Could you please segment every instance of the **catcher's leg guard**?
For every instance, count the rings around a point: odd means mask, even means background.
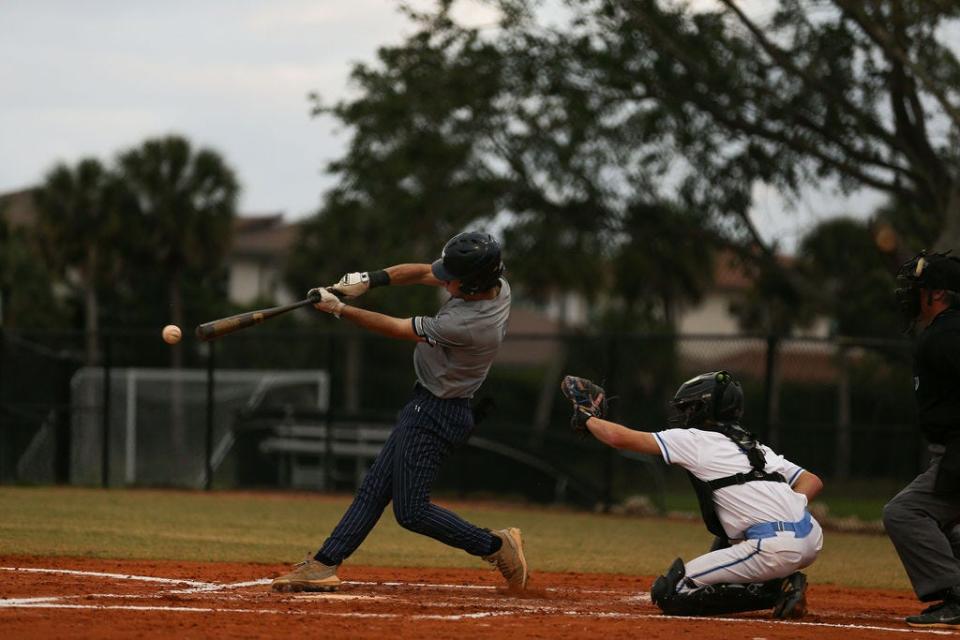
[[[677,587],[683,579],[685,574],[683,563],[679,559],[672,564],[666,576],[660,576],[651,588],[651,599],[665,614],[674,615],[699,616],[735,613],[775,608],[781,601],[783,585],[792,578],[770,580],[762,583],[708,585],[691,591],[678,592]]]

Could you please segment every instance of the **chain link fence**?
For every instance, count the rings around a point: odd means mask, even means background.
[[[413,385],[412,346],[342,327],[336,332],[307,329],[270,330],[266,325],[207,345],[187,337],[180,346],[181,369],[171,369],[173,352],[154,332],[103,331],[96,363],[84,362],[84,334],[73,332],[0,332],[0,482],[195,487],[293,486],[351,490],[406,399]],[[570,411],[557,389],[562,374],[571,373],[602,381],[612,397],[613,420],[649,431],[665,428],[670,397],[681,382],[703,371],[727,369],[742,382],[747,400],[743,425],[798,463],[826,478],[907,480],[919,470],[925,448],[914,426],[910,345],[906,341],[793,339],[762,336],[510,334],[474,404],[487,413],[473,440],[442,473],[437,489],[455,493],[607,505],[631,494],[661,495],[666,465],[650,457],[625,457],[591,440],[573,437],[568,426]]]

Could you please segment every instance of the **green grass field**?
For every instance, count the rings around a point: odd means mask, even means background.
[[[349,498],[299,494],[213,493],[178,491],[0,487],[0,554],[78,556],[114,558],[291,563],[317,548],[347,506]],[[524,532],[528,559],[533,570],[660,574],[674,557],[692,558],[706,549],[711,539],[700,522],[604,515],[548,508],[456,503],[456,510],[473,523],[492,528],[519,526]],[[885,536],[826,532],[823,554],[808,572],[812,581],[842,585],[908,589],[909,585],[892,546]],[[398,527],[389,509],[351,563],[388,566],[485,567],[479,560]]]

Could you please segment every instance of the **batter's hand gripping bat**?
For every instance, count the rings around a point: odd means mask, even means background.
[[[195,330],[196,336],[202,341],[210,341],[223,336],[261,323],[266,320],[299,308],[311,305],[320,301],[320,293],[314,293],[306,299],[280,306],[251,311],[204,323],[197,326]]]

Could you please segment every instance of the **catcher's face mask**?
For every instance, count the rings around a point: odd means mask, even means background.
[[[676,413],[668,418],[668,426],[675,428],[695,428],[703,426],[712,413],[710,409],[710,402],[703,400],[696,400],[692,401],[679,403],[671,403]]]
[[[928,265],[925,251],[903,264],[898,271],[897,276],[898,287],[895,291],[897,304],[906,320],[912,324],[921,312],[921,303],[920,299],[922,286],[923,274]]]

